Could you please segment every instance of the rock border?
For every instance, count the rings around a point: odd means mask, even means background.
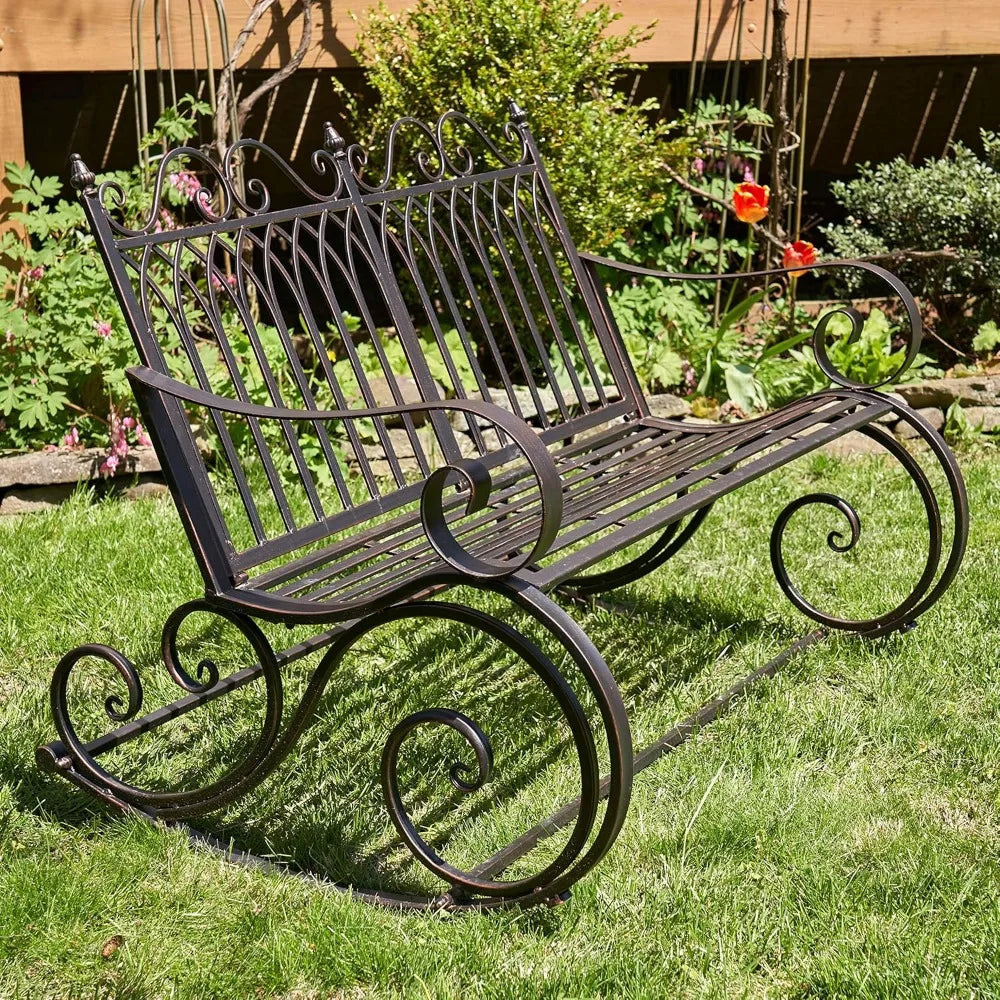
[[[101,449],[59,449],[0,457],[0,516],[52,509],[69,498],[80,483],[89,484],[97,495],[115,493],[134,499],[168,494],[153,448],[137,447],[130,450],[115,476],[102,476],[99,469],[106,453]],[[984,375],[901,384],[886,394],[911,407],[937,431],[944,430],[947,409],[956,403],[962,406],[970,425],[986,432],[1000,430],[1000,375]],[[690,403],[684,398],[666,393],[646,397],[653,416],[693,423],[716,423],[692,416]],[[823,452],[840,457],[881,453],[881,447],[859,432],[851,432],[823,447]],[[390,435],[404,472],[420,472],[405,430],[392,428]],[[879,420],[902,440],[916,439],[917,431],[892,413]],[[534,402],[527,388],[514,387],[519,403],[531,422],[538,423]],[[436,458],[437,446],[428,426],[417,431],[429,459]],[[453,421],[462,451],[473,454],[473,442],[460,420]],[[391,472],[378,445],[373,445],[368,456],[377,472]],[[539,398],[548,413],[557,411],[554,394],[547,392]]]
[[[98,448],[80,449],[60,448],[37,452],[0,456],[0,517],[49,510],[66,501],[81,483],[90,485],[97,495],[122,494],[133,499],[166,494],[168,490],[163,481],[157,456],[151,447],[131,448],[113,476],[103,476],[99,470],[107,451]]]

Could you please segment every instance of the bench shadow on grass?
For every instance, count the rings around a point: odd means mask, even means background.
[[[446,622],[435,621],[404,636],[404,653],[384,661],[379,629],[367,636],[331,677],[312,722],[291,754],[264,783],[229,810],[198,818],[197,828],[234,846],[337,882],[402,891],[440,891],[440,884],[415,863],[388,820],[378,776],[382,748],[389,730],[413,711],[438,706],[458,709],[477,721],[492,740],[497,758],[493,776],[483,789],[463,796],[442,779],[454,761],[474,759],[464,742],[442,727],[426,727],[413,737],[413,754],[400,756],[404,798],[427,842],[461,867],[472,867],[580,792],[573,743],[554,700],[531,670],[490,639]],[[737,616],[729,603],[672,596],[653,601],[629,588],[613,596],[630,609],[627,616],[569,607],[609,663],[632,715],[641,714],[651,697],[662,699],[686,685],[700,689],[699,680],[726,647],[742,648],[761,641],[770,647],[783,630],[768,621]],[[260,714],[249,695],[238,706],[226,705],[233,694],[214,703],[217,720],[204,727],[210,735],[189,739],[187,764],[158,770],[160,782],[189,780],[202,769],[217,773],[245,753],[251,737],[213,738],[237,721],[251,727]],[[99,814],[101,809],[67,784],[30,767],[14,781],[21,807],[74,824]],[[155,748],[136,755],[156,770],[162,758]],[[531,636],[560,664],[556,650],[534,629]],[[558,834],[541,854],[550,858],[566,839]],[[677,717],[698,707],[685,696]],[[457,837],[461,858],[443,849]],[[596,717],[595,705],[581,697],[592,723]],[[198,656],[194,636],[181,651]],[[485,822],[486,838],[474,831]],[[541,863],[530,859],[525,873]],[[198,712],[186,717],[190,729]]]

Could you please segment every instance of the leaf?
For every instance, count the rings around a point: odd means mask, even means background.
[[[766,409],[767,403],[763,389],[754,372],[747,364],[724,364],[726,386],[729,397],[737,406],[746,413],[750,413],[756,410]]]
[[[753,293],[737,304],[721,317],[717,330],[717,339],[735,323],[747,315],[751,308],[764,298],[765,292],[761,290]]]
[[[810,339],[813,335],[813,330],[803,330],[773,345],[765,350],[761,355],[759,360],[763,361],[776,356],[806,340]]]
[[[978,331],[972,342],[973,349],[977,352],[985,352],[995,350],[1000,344],[1000,327],[997,326],[996,322],[991,320],[979,326]]]
[[[680,356],[668,348],[663,348],[657,354],[654,361],[647,367],[649,381],[665,388],[675,385],[680,382],[683,376],[682,360]]]
[[[699,396],[704,396],[710,383],[713,369],[713,352],[710,348],[706,355],[705,370],[697,386],[696,391]]]
[[[101,949],[101,958],[106,961],[112,958],[116,953],[124,944],[126,939],[121,935],[114,935],[105,941]]]

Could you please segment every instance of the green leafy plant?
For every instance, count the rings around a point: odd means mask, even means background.
[[[779,302],[771,320],[772,328],[789,335],[777,340],[771,334],[766,337],[766,345],[752,365],[763,395],[769,406],[776,406],[828,386],[829,381],[816,360],[812,346],[803,342],[812,338],[815,325],[827,312],[832,312],[826,331],[827,354],[833,367],[849,378],[871,385],[885,381],[898,371],[905,358],[905,347],[896,345],[898,330],[880,308],[871,309],[856,340],[851,339],[853,327],[849,318],[833,309],[824,311],[819,317],[809,317],[802,309],[795,309],[793,322],[789,320],[790,303]],[[919,354],[903,376],[903,380],[914,380],[941,374],[927,355]]]
[[[957,400],[950,405],[945,414],[945,422],[942,431],[944,437],[950,444],[967,446],[979,443],[982,439],[983,424],[971,421],[959,401]]]
[[[0,272],[0,449],[22,449],[57,444],[97,444],[121,434],[129,392],[123,369],[135,361],[133,347],[80,204],[63,196],[63,184],[57,177],[39,177],[29,165],[6,163],[6,180],[16,206],[10,217],[23,227],[24,236],[10,229],[0,239],[0,257],[7,262],[6,273]],[[201,102],[188,98],[158,121],[146,144],[183,141],[193,135],[195,118],[209,109]],[[126,224],[144,218],[151,205],[150,178],[141,168],[104,175],[122,186],[130,214]],[[178,190],[166,187],[168,204],[182,205],[186,199]]]
[[[973,339],[972,346],[975,351],[980,353],[995,351],[1000,345],[1000,328],[995,321],[992,320],[980,325],[976,335]]]
[[[666,154],[661,126],[649,124],[649,105],[632,105],[614,84],[625,71],[635,70],[627,54],[645,35],[636,28],[618,35],[608,30],[618,17],[606,5],[581,6],[578,0],[419,0],[402,14],[377,6],[360,25],[356,54],[375,99],[348,98],[352,130],[362,143],[377,147],[392,122],[405,114],[432,119],[449,107],[466,112],[498,133],[506,117],[505,97],[517,100],[525,109],[577,244],[592,250],[604,249],[629,229],[643,225],[669,186],[660,167]]]
[[[982,154],[958,142],[947,156],[914,165],[901,158],[875,166],[862,164],[855,179],[830,185],[832,193],[848,215],[845,222],[828,226],[823,230],[836,255],[848,257],[881,256],[898,251],[918,251],[916,255],[900,254],[892,266],[930,302],[939,332],[951,334],[964,345],[972,339],[968,333],[982,323],[1000,319],[1000,135],[985,130],[981,132]],[[856,277],[843,285],[851,294],[861,286]]]

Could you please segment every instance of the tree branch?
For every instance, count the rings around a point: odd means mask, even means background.
[[[904,249],[886,252],[887,253],[854,258],[862,262],[878,264],[892,264],[914,260],[959,260],[963,259],[961,255],[951,247],[945,247],[940,249],[923,251],[912,249]]]
[[[302,33],[296,50],[287,63],[266,79],[253,91],[238,103],[235,114],[235,134],[230,138],[230,106],[233,99],[230,89],[232,74],[242,52],[264,14],[273,6],[276,0],[256,0],[232,47],[218,88],[215,121],[216,149],[220,159],[224,155],[226,146],[240,137],[244,125],[252,109],[259,100],[291,76],[301,64],[311,44],[313,25],[313,0],[302,0]]]

